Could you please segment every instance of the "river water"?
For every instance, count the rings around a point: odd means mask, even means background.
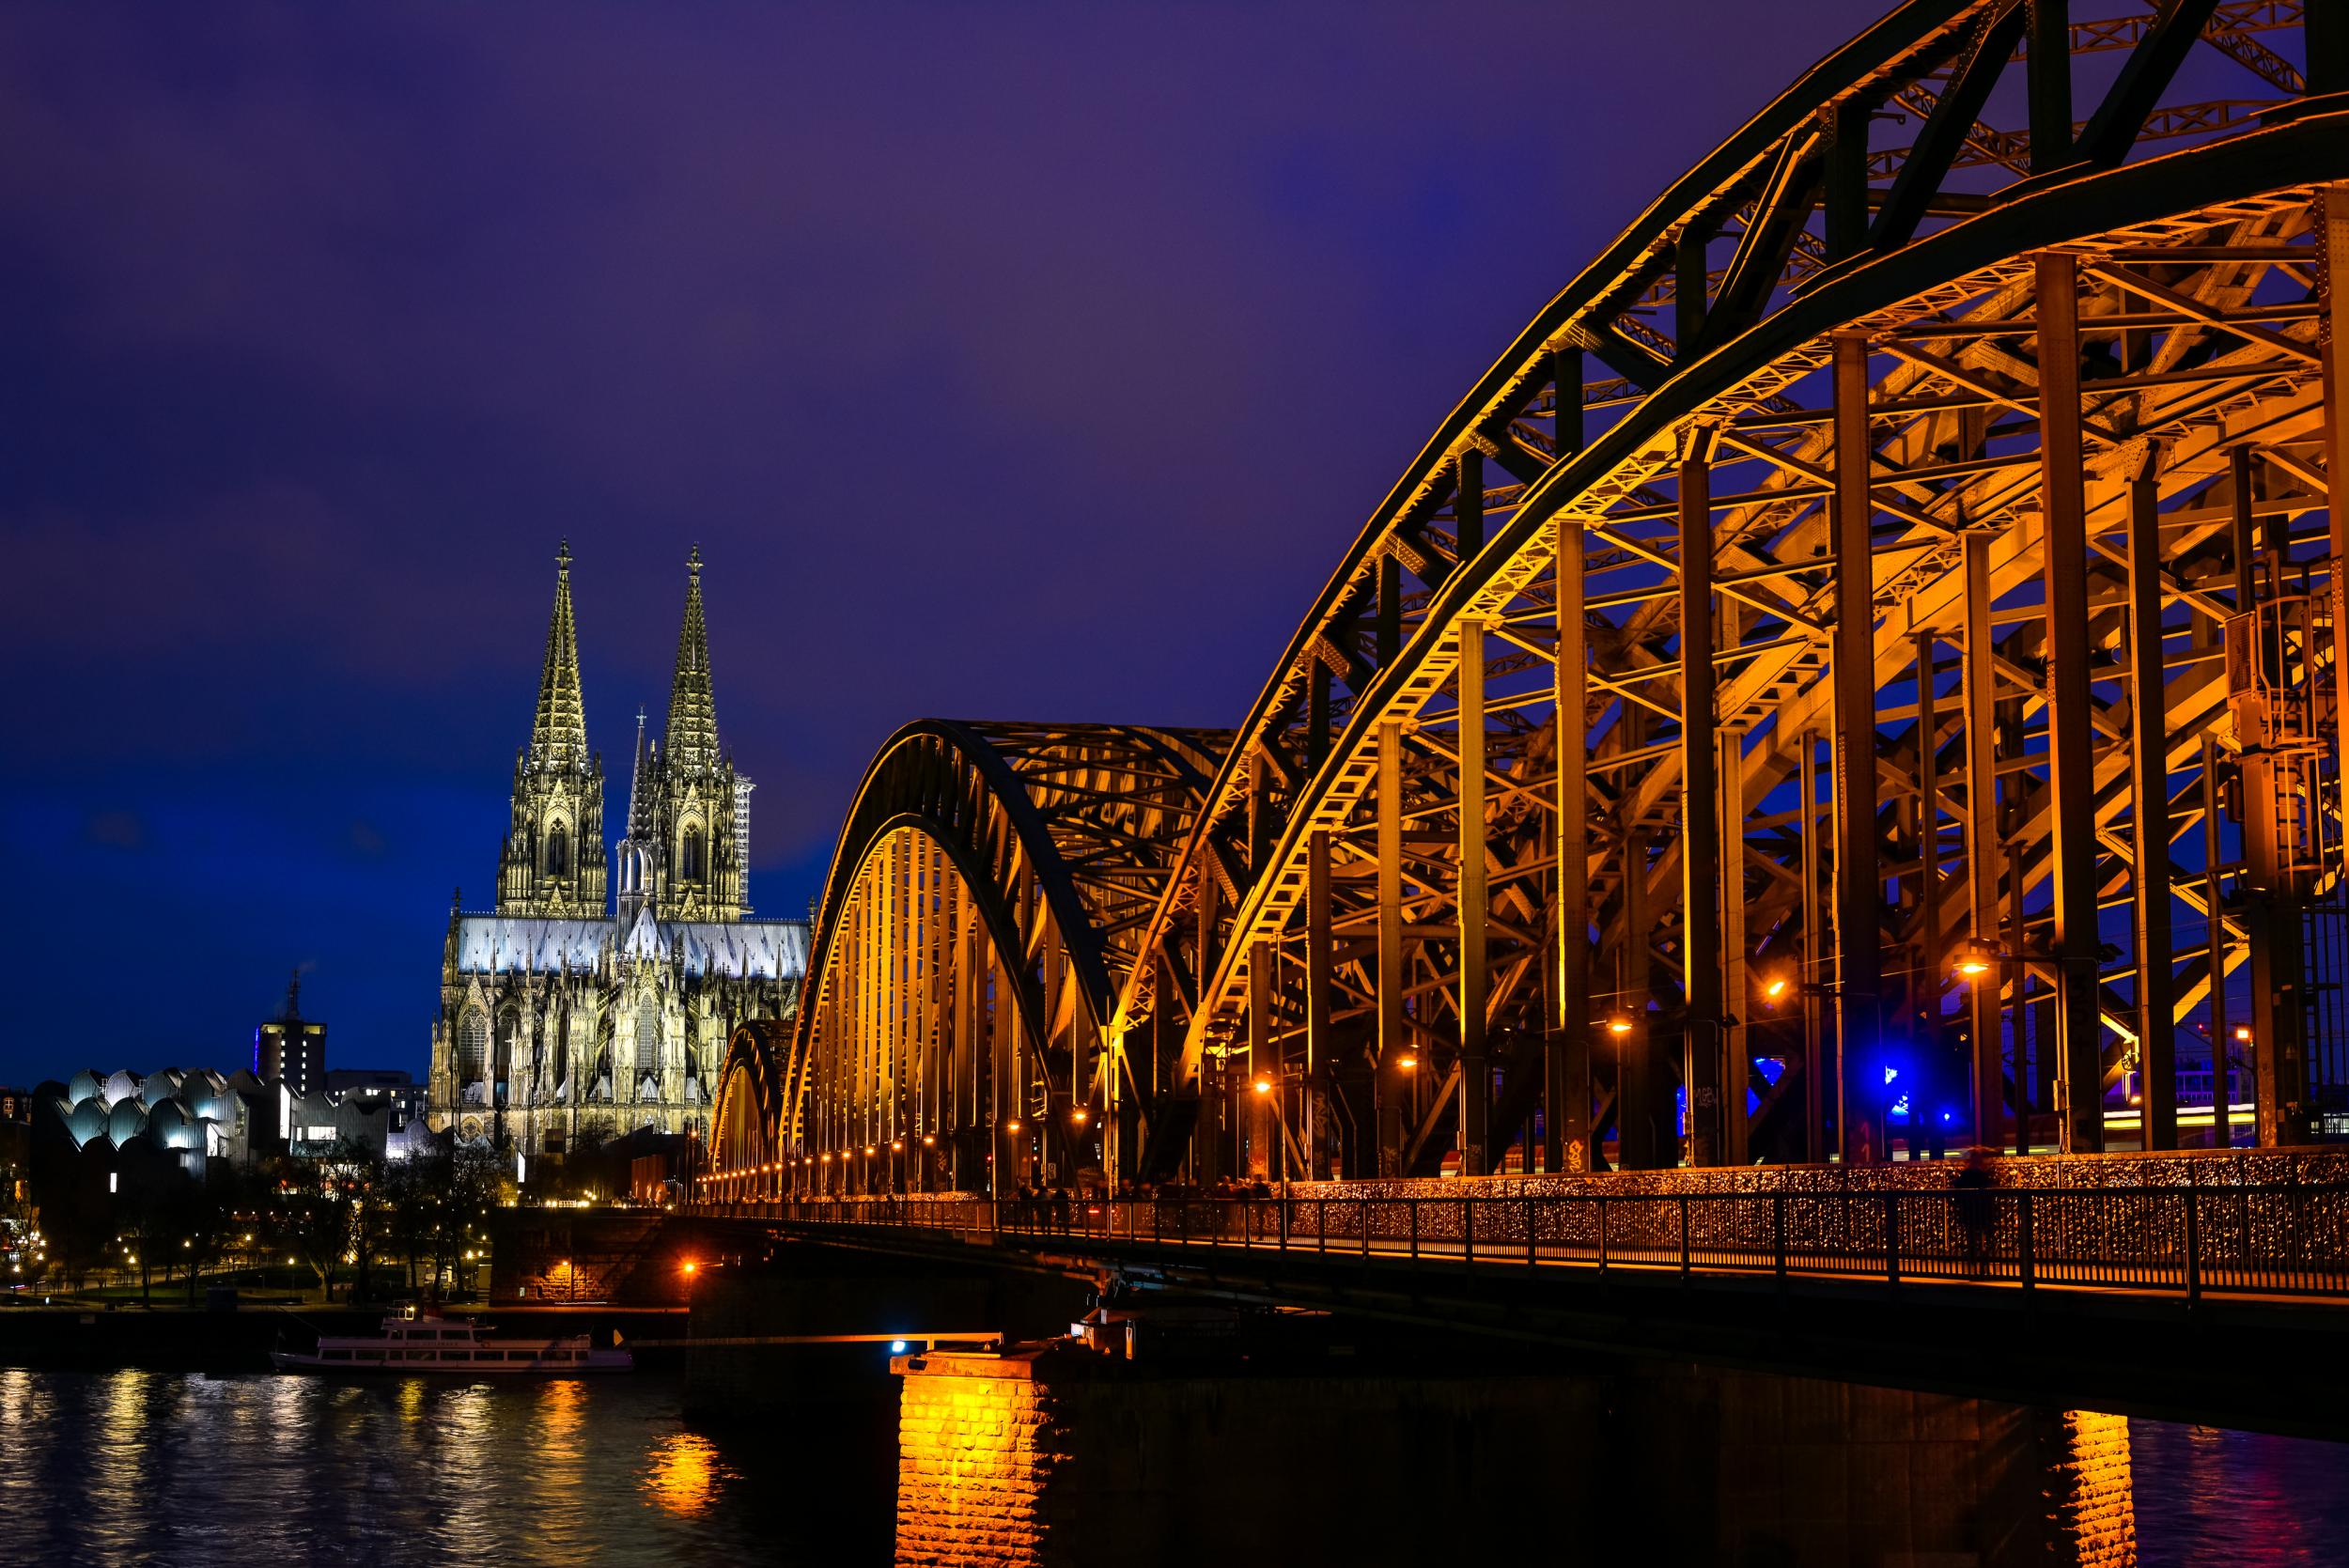
[[[187,1568],[397,1564],[885,1563],[891,1559],[894,1479],[889,1427],[805,1431],[790,1422],[705,1429],[681,1415],[677,1383],[664,1376],[475,1385],[417,1379],[340,1383],[287,1377],[122,1371],[89,1374],[0,1369],[0,1561],[29,1564],[169,1564]],[[2140,1421],[2128,1424],[2139,1562],[2152,1566],[2224,1562],[2231,1568],[2349,1562],[2349,1446]],[[1573,1561],[1539,1551],[1525,1560]]]

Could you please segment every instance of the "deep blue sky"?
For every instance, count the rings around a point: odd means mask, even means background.
[[[0,663],[8,702],[0,788],[11,1004],[0,1025],[0,1081],[32,1081],[86,1065],[233,1064],[298,964],[338,1063],[422,1066],[450,889],[489,899],[514,750],[527,736],[558,536],[572,540],[590,739],[606,753],[616,831],[636,706],[662,714],[690,544],[704,548],[720,726],[756,782],[753,896],[765,913],[803,912],[855,781],[877,741],[915,715],[1230,723],[1243,711],[1311,594],[1426,433],[1538,306],[1673,176],[1881,8],[1870,0],[1166,7],[861,4],[850,6],[11,8],[0,25]]]

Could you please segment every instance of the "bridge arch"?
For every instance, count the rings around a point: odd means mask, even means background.
[[[826,894],[817,965],[848,977],[804,1015],[832,1153],[908,1123],[900,1066],[852,1072],[826,1100],[822,1063],[867,1060],[908,1017],[902,978],[957,972],[893,943],[941,925],[934,881],[1004,961],[983,987],[1039,1073],[1046,1112],[1122,1085],[1116,1172],[1375,1176],[1887,1157],[1896,1132],[1918,1154],[1957,1131],[1984,1142],[2102,1147],[2106,1086],[2138,1084],[2144,1143],[2181,1141],[2179,1030],[2246,1025],[2260,1142],[2305,1140],[2326,1095],[2349,1101],[2340,974],[2308,973],[2307,910],[2341,889],[2340,574],[2349,537],[2326,493],[2349,441],[2335,385],[2349,335],[2349,40],[2301,29],[2299,7],[2170,0],[2151,13],[2057,27],[2018,0],[1911,0],[1812,70],[1672,186],[1540,312],[1439,426],[1356,536],[1236,732],[1190,742],[1180,800],[1123,837],[1089,822],[1098,861],[1061,850],[1047,793],[1055,746],[1163,733],[918,724],[891,741],[860,793]],[[1104,904],[1060,881],[1053,858],[1114,869]],[[858,959],[824,957],[841,929]]]
[[[842,832],[818,914],[798,1046],[810,1073],[788,1144],[802,1187],[853,1192],[1070,1177],[1078,1168],[1111,1160],[1139,1114],[1104,1046],[1112,1006],[1174,852],[1220,756],[1220,734],[1127,726],[1063,726],[926,721],[901,729],[870,766]]]
[[[803,1060],[796,1053],[794,1030],[786,1020],[754,1019],[739,1024],[731,1034],[720,1072],[711,1119],[708,1192],[713,1197],[738,1199],[781,1192],[792,1129],[790,1110],[803,1091]]]

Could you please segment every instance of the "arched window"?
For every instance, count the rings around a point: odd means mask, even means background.
[[[458,1028],[458,1075],[460,1085],[483,1082],[486,1074],[489,1032],[487,1021],[478,1010],[469,1011],[460,1018]]]
[[[689,826],[684,832],[680,856],[680,878],[693,884],[702,881],[706,875],[704,861],[703,836],[699,826]]]
[[[568,834],[563,824],[557,821],[549,831],[545,862],[547,874],[552,877],[564,877],[568,873]]]
[[[635,1076],[640,1080],[647,1075],[658,1075],[661,1037],[661,1017],[659,1004],[648,996],[640,1002],[637,1018]]]

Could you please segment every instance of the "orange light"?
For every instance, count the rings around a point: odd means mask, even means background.
[[[1005,1131],[1016,1134],[1020,1130],[1020,1123],[1016,1120],[1008,1120],[1004,1125]]]
[[[1987,962],[1978,957],[1969,956],[1960,960],[1957,967],[1959,974],[1969,978],[1981,975],[1989,971],[1990,966]]]
[[[682,1272],[688,1276],[693,1275],[697,1269],[697,1264],[692,1260],[686,1260],[682,1265]]]
[[[901,1140],[893,1140],[891,1146],[893,1152],[901,1152],[904,1146]]]
[[[1774,1001],[1783,996],[1788,988],[1788,982],[1783,976],[1771,979],[1765,987],[1765,997]]]
[[[874,1156],[877,1152],[876,1146],[872,1145],[866,1145],[863,1152],[867,1157]]]
[[[1626,1035],[1632,1032],[1634,1025],[1632,1020],[1628,1015],[1619,1013],[1610,1017],[1607,1027],[1610,1032],[1619,1037]]]
[[[1399,1057],[1397,1063],[1400,1070],[1408,1071],[1415,1069],[1418,1063],[1415,1052],[1406,1048]]]
[[[936,1141],[934,1135],[925,1135],[923,1141],[925,1147],[934,1146]]]
[[[1270,1080],[1265,1078],[1258,1078],[1255,1081],[1253,1086],[1256,1093],[1260,1094],[1268,1094],[1272,1087]]]
[[[2240,1042],[2248,1042],[2252,1038],[2250,1029],[2247,1026],[2238,1025],[2234,1031],[2234,1038]]]
[[[1071,1115],[1073,1120],[1081,1125],[1088,1119],[1088,1112],[1084,1107],[1079,1106],[1072,1109]]]

